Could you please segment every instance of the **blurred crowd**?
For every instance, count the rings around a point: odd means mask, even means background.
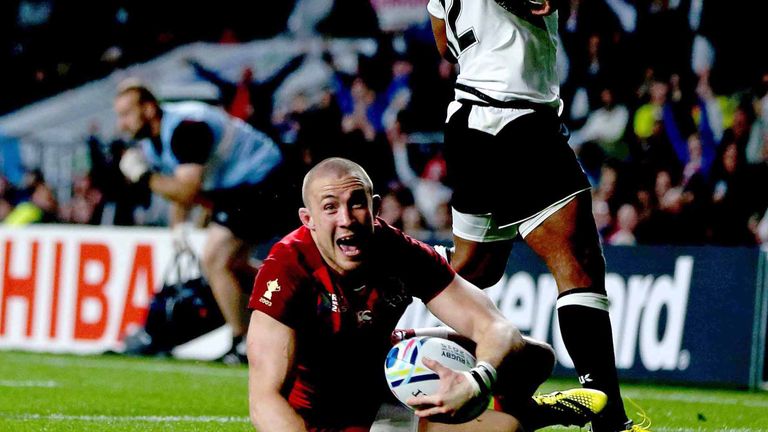
[[[145,0],[105,0],[86,3],[56,0],[8,0],[0,2],[0,63],[7,66],[0,69],[1,82],[9,83],[0,102],[0,114],[9,111],[34,101],[107,75],[116,69],[141,61],[146,61],[181,44],[199,41],[231,43],[273,36],[285,29],[285,21],[293,6],[292,1],[278,2],[269,6],[269,13],[265,13],[260,3],[223,0],[214,3],[167,0],[160,2]]]
[[[759,24],[768,7],[760,1],[748,12],[714,0],[563,0],[561,23],[563,117],[572,132],[570,142],[593,186],[593,209],[604,243],[618,245],[655,244],[750,246],[768,242],[768,57],[760,52],[767,36]],[[174,2],[157,6],[148,2],[106,1],[97,6],[105,21],[65,10],[66,4],[51,0],[16,0],[14,48],[3,53],[21,66],[3,73],[18,74],[19,89],[28,89],[31,81],[37,90],[12,96],[6,104],[23,104],[49,90],[95,78],[123,65],[153,56],[175,44],[196,40],[227,42],[271,36],[288,30],[294,5],[330,4],[312,29],[320,35],[374,37],[378,43],[376,55],[359,57],[355,73],[337,66],[330,52],[322,57],[334,77],[317,95],[293,94],[288,104],[273,106],[273,94],[283,80],[303,66],[304,56],[294,58],[267,80],[254,81],[252,72],[245,68],[238,82],[225,81],[214,65],[189,59],[199,78],[219,86],[222,107],[275,137],[301,172],[331,154],[351,158],[366,167],[383,199],[382,218],[418,237],[450,239],[450,185],[446,184],[440,132],[447,104],[452,98],[456,68],[437,56],[428,21],[397,32],[379,31],[372,8],[360,11],[367,2],[299,0],[274,13],[282,19],[251,18],[270,22],[260,28],[226,20],[241,3],[218,7],[185,5],[206,26],[171,18]],[[136,213],[153,202],[145,191],[135,190],[122,179],[116,166],[126,143],[119,140],[104,142],[94,132],[89,139],[90,173],[74,180],[71,199],[58,204],[41,174],[32,169],[17,188],[0,178],[0,216],[6,223],[51,222],[129,225],[148,222]],[[56,31],[58,23],[76,24],[85,21],[110,38],[61,41],[69,50],[53,51],[36,46],[42,37]]]

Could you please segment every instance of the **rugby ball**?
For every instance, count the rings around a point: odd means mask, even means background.
[[[405,402],[410,398],[419,395],[430,395],[437,392],[440,384],[438,375],[423,364],[422,359],[426,357],[434,360],[449,368],[460,371],[467,371],[475,366],[476,360],[471,353],[453,341],[435,337],[422,336],[403,340],[392,347],[386,358],[384,367],[386,380],[390,389],[397,399],[407,407],[411,409],[416,409]],[[489,407],[490,395],[481,395],[472,399],[453,415],[438,415],[429,417],[430,421],[455,424],[460,423],[465,423],[477,417]]]

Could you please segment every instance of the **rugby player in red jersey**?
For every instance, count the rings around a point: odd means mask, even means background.
[[[249,304],[253,311],[248,332],[250,418],[259,432],[280,431],[356,432],[369,430],[378,409],[389,395],[383,372],[383,361],[390,347],[390,335],[413,297],[419,297],[437,318],[474,343],[480,378],[473,380],[472,375],[451,370],[432,360],[424,363],[440,375],[441,392],[411,399],[424,431],[516,431],[556,423],[583,424],[602,408],[606,396],[598,391],[575,390],[578,394],[565,392],[545,398],[531,398],[536,388],[549,376],[555,360],[550,346],[522,337],[517,328],[504,318],[483,291],[459,277],[431,247],[411,238],[376,217],[381,199],[373,194],[371,181],[362,167],[346,159],[332,158],[319,163],[305,177],[302,190],[304,206],[298,211],[302,226],[282,239],[272,249],[259,272]],[[459,426],[429,422],[430,415],[451,414],[481,392],[492,392],[499,398],[503,411],[487,411],[477,419]]]

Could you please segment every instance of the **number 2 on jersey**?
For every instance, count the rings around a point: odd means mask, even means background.
[[[453,41],[449,40],[448,45],[453,55],[457,58],[467,49],[477,43],[477,38],[473,28],[469,28],[469,29],[460,34],[457,28],[457,20],[462,10],[461,0],[453,0],[450,8],[447,12],[447,18],[448,28],[452,35],[454,40],[458,42],[458,47],[456,47]],[[445,9],[445,0],[440,0]]]

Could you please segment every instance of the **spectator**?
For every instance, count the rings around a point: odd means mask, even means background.
[[[305,99],[301,96],[295,97],[291,112],[287,116],[287,127],[291,129],[295,137],[293,145],[298,158],[302,161],[307,170],[319,161],[342,152],[341,145],[343,138],[341,124],[342,114],[335,94],[326,89],[322,94],[320,101],[316,106],[308,107]]]
[[[33,194],[39,185],[45,185],[45,179],[42,170],[38,168],[29,169],[24,172],[21,182],[21,186],[14,192],[14,199],[16,203],[30,201]]]
[[[274,134],[274,128],[272,122],[273,104],[273,97],[275,92],[287,78],[301,66],[304,60],[305,55],[299,55],[288,61],[267,79],[260,81],[255,80],[253,71],[251,67],[243,67],[240,78],[237,82],[230,81],[214,70],[206,67],[194,59],[189,59],[188,62],[200,77],[209,81],[219,88],[221,101],[228,113],[249,123],[256,128],[270,134]]]
[[[58,203],[49,186],[43,182],[39,182],[32,186],[32,191],[28,199],[16,205],[4,219],[4,224],[11,226],[21,226],[30,224],[47,223],[52,223],[57,222],[57,213]]]
[[[73,195],[69,200],[60,207],[59,218],[62,222],[69,223],[98,225],[101,221],[101,213],[103,209],[103,194],[97,189],[93,188],[90,177],[86,175],[76,178],[73,182]]]
[[[617,216],[617,221],[616,228],[613,233],[608,236],[607,240],[607,244],[614,245],[632,246],[637,243],[634,232],[638,223],[638,216],[637,211],[633,205],[629,204],[624,204],[619,209]]]
[[[625,160],[628,156],[628,148],[622,141],[628,125],[629,115],[628,109],[624,105],[616,103],[613,90],[606,87],[600,92],[601,107],[590,113],[583,127],[573,132],[569,142],[572,148],[577,152],[585,142],[596,142],[607,156],[618,160]]]
[[[755,228],[755,234],[758,240],[758,242],[764,245],[768,245],[768,209],[757,224]]]
[[[351,105],[348,111],[344,113],[342,120],[342,130],[347,134],[356,131],[362,134],[365,141],[372,142],[376,137],[377,133],[383,129],[382,117],[385,107],[382,101],[378,99],[375,91],[367,84],[363,78],[358,76],[353,81],[350,89]]]
[[[5,176],[0,174],[0,223],[4,220],[13,209],[14,203],[13,205],[14,197],[13,199],[14,190],[12,185]]]
[[[441,181],[445,176],[445,166],[436,161],[432,164],[428,164],[425,170],[425,176],[418,176],[414,171],[410,163],[407,146],[408,136],[401,130],[399,120],[388,130],[388,136],[393,151],[396,172],[400,182],[412,191],[416,207],[426,220],[427,226],[433,229],[445,229],[445,217],[440,217],[441,207],[449,203],[452,193],[451,189],[444,185]]]
[[[686,151],[684,155],[685,159],[681,162],[685,162],[682,173],[682,184],[686,185],[692,180],[694,176],[699,175],[705,178],[709,178],[711,167],[714,160],[715,150],[710,143],[707,147],[703,146],[702,141],[698,133],[694,133],[688,137]]]
[[[713,180],[714,188],[712,196],[712,235],[711,240],[714,244],[734,246],[739,245],[751,245],[755,243],[753,235],[749,232],[748,221],[751,215],[754,186],[750,180],[746,166],[746,160],[743,151],[736,140],[735,134],[726,133],[719,155],[713,170]]]
[[[381,208],[379,217],[390,225],[398,229],[403,230],[403,221],[404,207],[395,190],[391,190],[383,195],[381,201]]]

